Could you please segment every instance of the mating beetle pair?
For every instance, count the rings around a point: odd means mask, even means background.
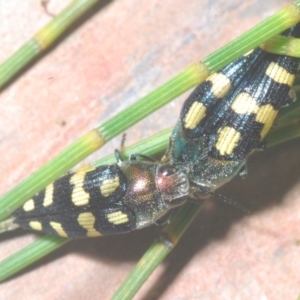
[[[233,62],[220,71],[209,76],[205,82],[198,86],[183,106],[179,120],[172,134],[170,146],[164,159],[167,164],[153,162],[145,160],[140,161],[133,158],[125,163],[117,153],[117,164],[67,174],[29,200],[13,214],[16,223],[22,227],[29,228],[66,237],[89,237],[130,231],[164,220],[171,209],[183,203],[188,195],[198,197],[199,193],[209,194],[230,180],[242,169],[246,162],[247,155],[255,149],[261,147],[264,138],[271,127],[280,108],[292,102],[289,93],[299,66],[299,59],[267,53],[263,50],[258,48]],[[300,24],[283,33],[288,36],[300,38]]]

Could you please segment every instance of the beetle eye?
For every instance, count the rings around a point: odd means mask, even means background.
[[[162,174],[165,176],[169,176],[175,174],[176,172],[174,168],[169,168],[171,167],[167,168],[164,170],[163,170]]]

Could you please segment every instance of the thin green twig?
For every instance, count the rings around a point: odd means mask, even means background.
[[[145,98],[135,106],[130,107],[124,114],[120,114],[115,117],[96,129],[98,136],[103,137],[104,142],[108,140],[149,113],[166,103],[186,90],[200,82],[208,73],[213,72],[222,67],[240,55],[254,47],[275,34],[284,30],[299,21],[299,14],[290,9],[286,9],[275,15],[240,38],[217,51],[203,60],[204,64],[196,64],[179,75],[162,87]],[[33,253],[40,253],[39,258],[55,249],[67,240],[61,241],[46,237],[31,246],[19,254],[14,256],[14,267],[9,263],[11,258],[0,264],[0,273],[6,274],[2,279],[6,278],[26,266],[20,263],[23,259],[26,265],[33,262],[35,257],[29,261]],[[37,183],[42,179],[38,176],[32,178],[32,187],[27,183],[26,188],[30,190],[23,198],[22,189],[16,194],[14,190],[2,197],[0,209],[0,215],[2,218],[7,217],[13,206],[9,203],[18,197],[14,205],[19,205],[33,194],[65,171],[65,164],[59,171],[52,176],[51,168],[47,169],[48,174],[45,181],[37,187]],[[164,243],[158,242],[146,253],[152,253],[149,258],[152,262],[147,262],[147,270],[144,276],[141,272],[136,284],[130,278],[128,281],[132,287],[132,291],[126,295],[133,295],[138,288],[151,273],[159,262],[165,257],[171,248],[164,240]],[[183,231],[187,228],[187,224],[175,218],[175,222],[171,225],[170,229],[178,241]],[[71,161],[67,168],[83,158],[88,153],[82,153],[77,148],[74,153],[76,159]],[[196,210],[188,205],[179,210],[178,214],[188,208],[187,215],[191,223],[192,217]],[[92,151],[99,147],[99,143],[92,144],[88,143],[92,149],[87,152]],[[132,116],[129,111],[138,111],[136,118],[132,122]],[[153,254],[156,251],[157,247],[161,247],[160,257]],[[40,247],[44,240],[49,242],[47,247]],[[74,148],[70,147],[64,153],[73,152]],[[148,154],[146,150],[140,150],[136,151]],[[160,100],[156,103],[151,100],[155,98]],[[140,105],[142,108],[142,112],[137,110]],[[63,157],[69,157],[69,154],[63,154]],[[300,1],[297,1],[296,5],[300,6]],[[121,293],[122,287],[119,292],[119,295],[125,295]],[[174,229],[178,225],[178,232]],[[166,139],[162,144],[166,145]],[[127,119],[126,125],[123,120]],[[146,108],[147,113],[143,112]]]

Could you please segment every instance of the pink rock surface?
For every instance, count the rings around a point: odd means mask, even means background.
[[[0,192],[4,193],[83,134],[177,74],[190,64],[201,59],[289,3],[289,1],[208,1],[158,0],[146,1],[121,0],[109,2],[82,23],[3,91],[0,97],[0,156]],[[259,153],[249,159],[249,175],[246,180],[236,179],[222,190],[222,194],[251,207],[252,214],[246,216],[232,207],[212,201],[206,206],[177,247],[167,259],[154,273],[134,298],[139,299],[295,299],[300,292],[300,225],[299,140]],[[159,232],[158,228],[153,227],[129,234],[94,239],[74,241],[16,276],[0,285],[0,299],[109,299]],[[38,0],[0,2],[0,62],[5,60],[45,24],[51,20]],[[184,97],[182,97],[128,131],[127,145],[175,124]],[[19,231],[1,236],[0,260],[7,257],[36,239],[38,235]],[[120,136],[92,157],[96,159],[120,146]],[[51,1],[47,7],[56,15],[69,1]]]

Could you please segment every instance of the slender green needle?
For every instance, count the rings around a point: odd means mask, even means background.
[[[0,204],[0,220],[9,216],[24,200],[28,199],[38,191],[53,181],[72,167],[76,161],[79,162],[94,151],[100,146],[104,144],[103,140],[95,131],[91,131],[80,139],[67,148],[48,163],[43,166],[38,170],[15,187],[3,196],[1,197]]]
[[[43,237],[29,246],[19,251],[5,260],[0,263],[0,281],[3,281],[17,272],[50,253],[66,243],[71,240],[67,239],[48,235]],[[152,156],[163,151],[167,148],[168,142],[167,138],[170,134],[170,128],[156,135],[129,147],[124,151],[127,156],[132,153],[141,153]],[[115,163],[115,159],[114,155],[111,155],[98,161],[93,165],[101,165],[111,163]],[[153,145],[150,148],[149,145]]]
[[[299,91],[296,90],[296,100],[287,107],[283,108],[279,111],[278,117],[279,121],[277,124],[277,126],[281,126],[281,123],[284,122],[284,123],[287,122],[295,117],[296,117],[300,107],[300,95]],[[298,115],[299,117],[299,114]]]
[[[209,57],[209,63],[204,58],[203,62],[209,66],[209,69],[213,69],[217,70],[221,68],[228,63],[234,59],[230,58],[232,57],[236,58],[241,55],[240,52],[244,53],[255,47],[260,44],[269,39],[273,36],[277,34],[294,25],[300,21],[300,16],[299,11],[300,5],[300,1],[296,1],[295,5],[290,5],[281,10],[277,13],[267,19],[251,29],[239,38],[226,45],[226,46],[219,49],[213,53]]]
[[[289,55],[295,57],[300,57],[300,39],[293,38],[289,38],[284,36],[279,35],[273,37],[269,40],[265,42],[262,46],[263,49],[271,53],[286,55]]]
[[[171,223],[164,228],[159,239],[153,243],[140,260],[122,285],[117,291],[112,299],[119,300],[131,299],[142,285],[156,268],[171,251],[197,215],[201,208],[201,206],[193,203],[188,203],[179,209],[178,209],[171,220]]]
[[[168,82],[137,102],[120,114],[109,120],[97,128],[107,140],[120,133],[134,124],[136,120],[140,120],[183,93],[187,90],[202,82],[206,78],[208,74],[215,72],[246,52],[259,45],[273,36],[292,26],[300,21],[300,14],[298,10],[295,12],[295,6],[291,5],[283,9],[276,14],[259,24],[228,44],[214,52],[205,58],[198,64],[193,65]]]
[[[279,127],[275,127],[268,135],[266,139],[267,145],[271,147],[290,140],[300,137],[300,119],[298,116],[298,119],[295,119],[289,123],[286,124]]]
[[[172,222],[163,232],[162,237],[166,238],[166,232],[170,240],[168,246],[166,242],[156,241],[144,256],[147,260],[143,268],[141,264],[135,268],[132,277],[128,278],[126,285],[126,293],[124,291],[123,285],[115,296],[118,300],[125,293],[128,297],[136,292],[140,286],[157,266],[172,249],[171,245],[177,243],[180,237],[184,232],[188,225],[197,214],[201,207],[189,202],[173,216]],[[51,252],[68,242],[68,239],[54,237],[47,235],[40,240],[21,250],[0,263],[0,281],[4,280]],[[148,139],[129,147],[125,150],[125,154],[137,153],[141,153],[152,156],[163,151],[167,148],[167,138],[170,134],[171,128]],[[282,132],[277,132],[275,127],[268,136],[268,145],[273,146],[287,140],[285,137],[294,138],[300,135],[300,121],[296,126],[293,124],[287,125]],[[114,163],[115,157],[111,155],[96,162],[95,165]],[[148,145],[157,145],[153,148]],[[296,132],[295,136],[290,133]],[[132,283],[138,280],[134,285]],[[35,253],[39,253],[38,257]],[[142,267],[142,272],[139,271]]]
[[[46,235],[35,242],[24,248],[3,261],[1,262],[0,267],[0,282],[6,279],[14,274],[30,265],[36,261],[52,252],[63,245],[70,240],[64,238]]]
[[[167,249],[161,246],[159,243],[155,242],[144,255],[136,266],[122,285],[115,294],[113,299],[131,299],[159,264],[168,253]],[[270,27],[269,30],[270,31],[278,26],[276,18],[279,14],[285,10],[283,10],[269,19],[268,18],[269,23],[273,28]],[[276,139],[271,136],[269,139],[269,143],[273,145],[277,144],[281,139]],[[253,31],[253,38],[257,35],[263,36],[265,32],[260,32],[260,30],[255,30],[257,27]],[[286,132],[281,132],[277,135],[281,137],[286,136]],[[187,208],[188,213],[192,213],[193,209]],[[226,49],[221,53],[226,55]],[[282,14],[284,16],[282,21],[283,23],[286,17]],[[231,50],[235,51],[234,45]],[[180,235],[177,235],[177,238],[180,239]],[[179,210],[183,210],[186,208],[184,207]],[[290,18],[288,16],[287,20]],[[291,26],[290,24],[287,28]],[[251,34],[249,34],[250,39]],[[289,138],[292,136],[290,134]],[[299,5],[299,2],[296,3]],[[295,131],[297,132],[297,128]],[[240,46],[243,47],[243,45]],[[287,129],[290,130],[290,128]]]
[[[174,245],[178,243],[182,235],[201,209],[201,206],[191,203],[187,203],[177,211],[171,221],[171,224],[166,227],[162,232],[160,240],[154,242],[143,256],[112,298],[115,300],[120,299],[131,299],[156,268],[171,251]],[[275,126],[267,136],[267,145],[271,147],[295,138],[300,137],[300,118],[282,127],[279,131]],[[170,244],[165,242],[170,240]]]
[[[101,147],[104,143],[125,130],[143,118],[164,105],[187,90],[204,80],[208,74],[216,71],[247,51],[261,43],[265,40],[291,26],[300,20],[300,14],[295,16],[295,6],[289,6],[230,43],[210,55],[201,62],[193,65],[174,78],[159,88],[100,126],[96,130],[98,134],[95,139],[95,145],[90,145],[85,149],[77,146],[86,143],[86,137],[81,138],[43,167],[0,198],[0,220],[8,217],[11,212],[23,203],[38,191],[57,178],[82,159]]]
[[[16,52],[0,66],[0,91],[5,84],[9,81],[25,67],[35,58],[47,49],[82,15],[88,11],[92,6],[98,2],[97,0],[78,0],[73,2],[50,22],[38,32],[35,35],[31,40],[26,43]]]
[[[123,112],[105,123],[73,144],[44,167],[5,195],[0,200],[0,218],[5,218],[15,208],[72,166],[89,154],[100,147],[107,141],[133,124],[179,95],[202,81],[210,73],[216,71],[247,51],[296,23],[300,20],[299,8],[300,0],[289,6],[234,41],[220,49],[206,58],[201,62],[193,65],[170,81]],[[173,219],[173,223],[163,231],[160,241],[156,242],[144,256],[144,261],[138,264],[131,278],[127,280],[126,288],[121,287],[114,299],[124,299],[132,296],[151,273],[179,240],[181,236],[201,207],[195,208],[195,204],[189,203],[179,209]],[[67,242],[69,240],[46,236],[2,262],[0,266],[0,279],[2,280],[8,277]],[[17,56],[1,68],[0,75],[2,84],[8,81],[14,73],[10,70],[18,60],[23,60]],[[24,67],[28,61],[34,57],[31,51],[24,49],[24,63],[17,71]],[[45,42],[45,49],[54,41],[52,39],[43,41],[41,33],[36,40]],[[144,154],[153,155],[142,148],[136,151],[133,147],[130,152],[140,152]],[[160,151],[167,146],[167,139],[161,141]],[[4,70],[8,70],[8,76],[4,76]],[[270,138],[272,144],[278,143]],[[39,50],[33,49],[35,55]],[[85,1],[92,5],[93,1]],[[164,138],[170,134],[165,132]],[[62,29],[64,25],[60,26],[58,31]],[[138,269],[143,266],[142,272]],[[65,27],[70,26],[66,22]],[[282,135],[286,133],[276,133]]]
[[[165,152],[168,146],[169,142],[169,138],[171,134],[172,130],[172,128],[162,131],[157,134],[152,136],[126,148],[123,154],[127,159],[131,154],[140,153],[151,157],[155,157],[158,154]],[[98,160],[91,165],[96,166],[97,166],[105,164],[109,164],[116,163],[115,155],[113,154],[110,155],[99,160]]]

